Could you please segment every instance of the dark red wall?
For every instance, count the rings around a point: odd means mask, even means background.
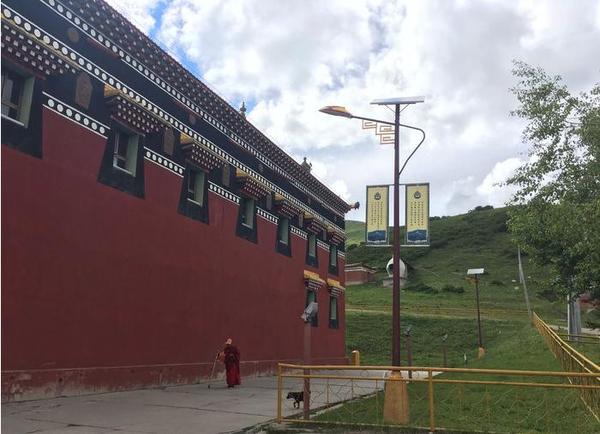
[[[4,399],[15,399],[188,382],[208,374],[215,354],[230,335],[242,351],[243,373],[249,374],[273,369],[277,361],[298,361],[302,358],[303,324],[299,318],[306,300],[302,270],[317,271],[324,280],[327,276],[328,252],[318,248],[320,269],[305,266],[306,240],[292,235],[292,258],[275,253],[276,225],[258,216],[258,245],[236,236],[237,206],[213,193],[209,195],[210,224],[205,224],[177,214],[182,179],[145,159],[145,200],[96,182],[106,141],[101,137],[44,108],[43,123],[43,156],[41,160],[2,146],[2,388]],[[321,310],[319,327],[313,329],[312,351],[315,362],[344,362],[344,302],[340,303],[340,329],[328,329],[329,294],[325,288],[317,295]]]

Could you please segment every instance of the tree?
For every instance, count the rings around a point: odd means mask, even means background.
[[[511,114],[528,121],[523,133],[523,140],[530,145],[529,158],[506,183],[519,188],[512,200],[509,217],[509,228],[514,239],[535,262],[548,266],[550,271],[546,284],[559,294],[578,294],[590,290],[596,297],[600,297],[600,84],[596,84],[590,91],[576,96],[571,94],[559,76],[551,77],[542,70],[521,62],[515,62],[513,72],[519,81],[512,90],[519,102],[518,108]]]

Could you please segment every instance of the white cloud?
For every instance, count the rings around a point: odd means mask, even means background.
[[[147,34],[153,29],[156,23],[156,20],[153,15],[154,10],[156,9],[163,0],[106,0],[110,5],[122,14],[142,31]]]
[[[501,205],[511,193],[492,184],[511,169],[526,150],[520,139],[523,122],[508,115],[517,102],[508,90],[516,83],[511,74],[513,58],[544,67],[551,74],[561,74],[575,92],[589,88],[598,79],[600,60],[596,52],[600,42],[600,3],[547,0],[432,2],[365,0],[348,1],[292,0],[175,0],[164,4],[153,31],[164,46],[200,74],[202,79],[237,108],[243,98],[251,105],[247,118],[298,161],[305,155],[313,162],[313,174],[349,201],[363,200],[365,184],[392,183],[392,148],[379,146],[371,131],[360,130],[360,122],[325,116],[317,111],[324,105],[341,104],[357,114],[392,119],[392,112],[367,104],[375,98],[426,93],[427,103],[411,107],[402,114],[403,122],[423,127],[429,137],[402,174],[403,181],[431,182],[433,215],[459,213],[483,204]],[[152,11],[158,11],[157,0],[136,0],[123,7],[152,29]],[[403,159],[419,140],[419,135],[403,130],[401,144]],[[353,218],[363,218],[362,210],[349,214]]]

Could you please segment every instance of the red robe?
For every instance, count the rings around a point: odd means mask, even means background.
[[[241,381],[239,364],[240,358],[240,353],[236,346],[230,345],[226,345],[224,349],[224,362],[226,369],[226,379],[228,387],[232,387],[236,385],[240,385]]]

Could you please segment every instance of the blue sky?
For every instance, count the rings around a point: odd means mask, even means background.
[[[427,103],[407,109],[403,114],[403,122],[419,126],[426,130],[429,137],[407,167],[402,182],[430,182],[432,215],[451,215],[467,211],[479,205],[503,206],[513,191],[498,185],[528,158],[527,148],[521,141],[522,122],[509,114],[517,105],[509,89],[516,83],[510,72],[514,58],[545,68],[551,74],[560,74],[574,92],[586,90],[600,80],[600,0],[560,1],[478,1],[288,0],[109,0],[110,3],[236,108],[246,100],[249,120],[299,162],[305,155],[313,164],[313,174],[348,201],[364,200],[366,184],[392,183],[392,151],[390,146],[381,146],[372,132],[361,129],[360,122],[326,116],[317,111],[322,105],[344,105],[354,114],[391,119],[392,112],[368,104],[376,98],[425,94]],[[420,136],[404,130],[401,135],[402,155],[406,157]],[[364,209],[349,214],[348,218],[364,220]]]

